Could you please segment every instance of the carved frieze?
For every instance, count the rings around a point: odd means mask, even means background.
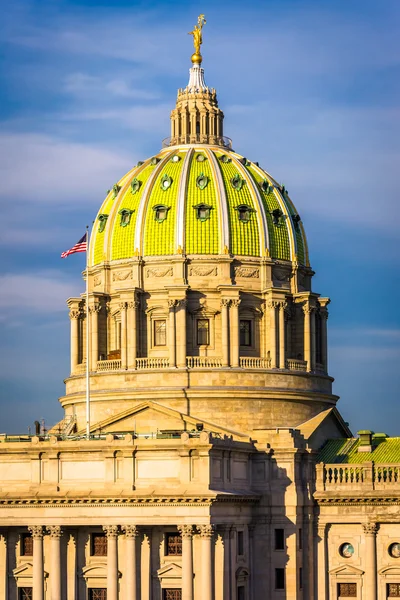
[[[93,279],[94,288],[95,287],[97,287],[101,285],[102,281],[101,276],[99,275],[95,275]]]
[[[171,267],[164,268],[151,267],[153,268],[148,267],[146,271],[146,275],[148,278],[155,277],[161,278],[163,277],[172,276],[173,274],[173,268]]]
[[[218,270],[216,266],[202,266],[196,265],[198,266],[191,266],[189,270],[189,275],[192,276],[198,276],[202,277],[209,276],[217,276],[218,274]]]
[[[128,279],[132,279],[133,275],[131,270],[122,270],[120,271],[114,271],[112,277],[113,281],[124,281]]]
[[[235,277],[248,278],[259,278],[260,274],[260,272],[258,268],[239,266],[234,268],[234,273]]]

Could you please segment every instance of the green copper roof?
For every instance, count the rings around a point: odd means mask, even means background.
[[[333,439],[327,441],[321,450],[318,456],[318,461],[329,464],[340,463],[352,463],[354,464],[368,462],[372,461],[376,463],[400,463],[400,437],[389,437],[385,438],[376,436],[372,436],[372,452],[358,452],[360,444],[360,438],[355,438]]]
[[[89,265],[96,265],[105,261],[122,260],[137,256],[164,256],[178,254],[193,254],[206,255],[227,254],[260,257],[265,256],[286,261],[297,259],[300,264],[308,265],[307,247],[303,227],[292,218],[297,212],[288,196],[268,173],[234,152],[210,145],[200,144],[167,148],[137,166],[121,179],[107,195],[95,220],[90,242]],[[157,218],[158,213],[154,208],[161,205],[167,208],[166,218]],[[282,216],[277,224],[270,213],[279,210]],[[197,209],[201,204],[209,208],[206,216]],[[239,218],[244,205],[248,209],[246,218]],[[269,189],[264,191],[261,184],[265,180],[269,182]],[[166,177],[170,184],[163,188],[162,183]],[[133,190],[131,183],[139,182]],[[198,160],[198,156],[204,156],[205,160]]]

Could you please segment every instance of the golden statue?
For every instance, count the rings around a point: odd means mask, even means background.
[[[193,63],[201,64],[202,60],[200,49],[202,42],[202,29],[206,21],[204,14],[202,14],[198,17],[197,24],[192,31],[188,33],[193,36],[193,40],[195,51],[191,58]]]

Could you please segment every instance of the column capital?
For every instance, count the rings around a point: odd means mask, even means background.
[[[285,301],[281,301],[277,303],[280,311],[285,311],[287,309],[288,305],[289,304]]]
[[[271,310],[274,309],[279,308],[280,302],[275,300],[268,300],[266,304],[267,308]]]
[[[93,314],[95,313],[99,313],[101,309],[101,305],[100,303],[96,303],[89,306],[88,307],[89,313]]]
[[[43,528],[43,526],[39,525],[34,525],[32,526],[28,526],[28,529],[31,534],[33,539],[38,539],[43,538],[44,533]]]
[[[214,526],[210,524],[205,524],[207,525],[203,525],[197,526],[198,533],[199,533],[201,537],[206,538],[210,538],[213,536],[214,530]]]
[[[223,298],[222,298],[220,302],[220,304],[221,308],[228,307],[229,307],[231,301],[229,300],[231,299]]]
[[[317,523],[317,533],[319,538],[324,539],[325,537],[327,527],[326,524]]]
[[[363,523],[362,525],[363,531],[365,535],[374,535],[377,533],[379,526],[377,523],[371,522],[369,523]]]
[[[320,307],[319,313],[321,318],[327,320],[328,320],[329,314],[329,313],[326,307]]]
[[[124,533],[125,537],[132,539],[138,537],[139,533],[139,531],[136,525],[122,525],[121,528],[122,532]]]
[[[308,315],[315,311],[315,307],[310,305],[311,304],[305,303],[307,304],[302,305],[302,310],[304,314],[304,315]]]
[[[139,301],[130,301],[128,302],[127,303],[127,308],[130,309],[137,309],[139,306]]]
[[[185,298],[175,301],[178,303],[176,305],[181,308],[184,309],[186,308],[187,304],[187,299]]]
[[[63,532],[60,526],[56,525],[51,525],[53,526],[47,526],[46,529],[49,536],[53,539],[59,539],[63,536]]]
[[[126,309],[128,304],[126,301],[120,301],[118,306],[121,311]]]
[[[178,305],[178,301],[174,299],[168,299],[168,307],[172,309],[174,308]]]
[[[180,533],[182,538],[192,538],[194,533],[193,530],[193,525],[190,525],[185,524],[181,525],[178,525],[177,528]]]
[[[234,308],[238,308],[241,302],[242,301],[238,298],[235,298],[230,300],[230,305]]]
[[[105,525],[104,527],[103,525],[103,530],[105,533],[107,538],[110,539],[116,539],[118,535],[118,526],[116,525]]]
[[[70,320],[74,320],[79,319],[79,318],[81,315],[81,310],[79,309],[71,309],[69,312],[69,316]]]

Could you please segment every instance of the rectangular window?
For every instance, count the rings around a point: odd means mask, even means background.
[[[299,569],[299,589],[301,590],[303,587],[303,570],[301,566]]]
[[[391,583],[387,584],[387,597],[390,598],[394,597],[396,598],[400,598],[400,583]]]
[[[31,587],[20,587],[22,588],[18,588],[18,600],[32,600],[33,596],[33,588]]]
[[[285,588],[285,572],[284,568],[276,568],[275,571],[275,589],[278,590],[284,590]]]
[[[107,539],[105,533],[93,533],[91,537],[91,556],[107,556]]]
[[[25,533],[21,535],[21,556],[33,556],[33,539],[30,533]]]
[[[168,588],[163,590],[163,600],[182,600],[182,591],[183,590],[179,589]]]
[[[244,554],[244,532],[242,531],[238,531],[237,534],[237,552],[238,556],[243,556]]]
[[[275,529],[275,550],[284,550],[285,548],[285,540],[284,529],[282,528],[278,528],[280,529]]]
[[[240,320],[240,346],[251,346],[252,342],[251,337],[251,321],[249,320]]]
[[[198,319],[197,322],[197,345],[209,345],[209,320],[207,319]]]
[[[166,344],[166,320],[155,320],[154,323],[154,345],[157,346],[165,346]]]
[[[176,533],[166,533],[165,537],[166,545],[166,550],[165,554],[169,556],[182,556],[182,538],[180,534]]]
[[[357,584],[355,583],[339,583],[338,586],[338,594],[339,598],[352,597],[357,597]]]
[[[243,586],[238,586],[237,591],[237,600],[245,600],[245,587]]]
[[[107,589],[105,588],[90,588],[89,591],[89,600],[107,600]]]
[[[298,549],[301,550],[302,550],[303,545],[302,540],[302,528],[299,528],[298,535]]]

